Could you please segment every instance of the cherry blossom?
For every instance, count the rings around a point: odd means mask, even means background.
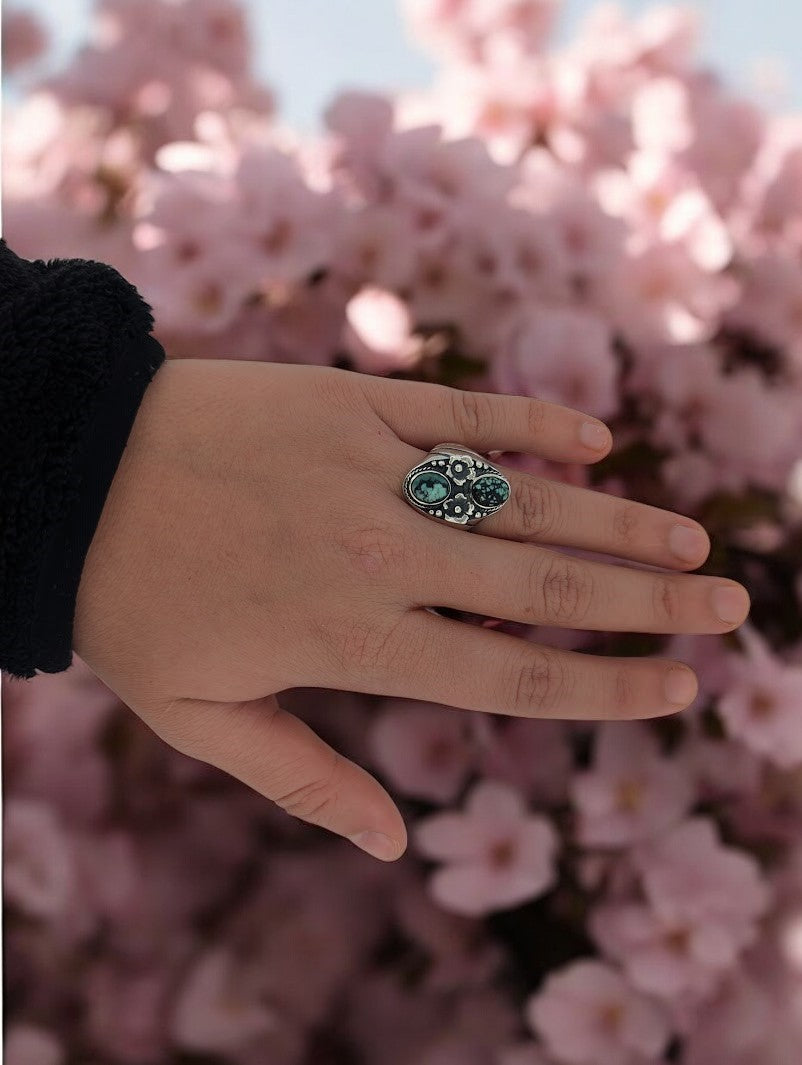
[[[799,710],[802,699],[802,666],[783,663],[773,655],[760,635],[751,625],[741,631],[746,653],[730,657],[730,680],[718,703],[718,711],[724,721],[729,734],[745,743],[747,747],[784,769],[802,764],[802,732],[799,726]]]
[[[532,1026],[556,1060],[567,1065],[642,1065],[655,1061],[668,1042],[669,1030],[667,1018],[654,1002],[634,989],[617,970],[598,961],[577,961],[550,975],[541,990],[532,997],[527,1006],[527,1015]]]
[[[474,745],[471,734],[471,723],[464,711],[403,700],[396,700],[382,712],[371,728],[370,739],[372,750],[378,764],[394,785],[409,795],[444,804],[455,799],[465,783],[474,761]]]
[[[625,846],[654,836],[682,818],[693,801],[693,788],[686,768],[676,760],[661,756],[655,737],[644,726],[634,723],[603,724],[597,731],[592,768],[575,776],[571,786],[572,797],[578,813],[578,836],[582,843],[593,846]]]
[[[471,916],[511,907],[542,894],[553,885],[555,878],[554,860],[558,845],[555,830],[544,817],[530,814],[519,794],[509,787],[498,782],[484,781],[476,785],[467,798],[464,811],[434,814],[415,825],[416,848],[427,857],[446,863],[433,874],[430,884],[433,897],[448,909]]]

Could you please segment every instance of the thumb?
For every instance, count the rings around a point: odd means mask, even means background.
[[[273,695],[249,702],[230,704],[187,698],[175,700],[152,726],[162,738],[182,752],[218,767],[267,797],[293,816],[347,838],[357,846],[383,861],[397,860],[406,850],[407,836],[403,818],[387,792],[371,774],[336,751],[302,721],[283,709]]]

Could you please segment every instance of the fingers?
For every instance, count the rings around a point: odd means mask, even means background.
[[[721,634],[738,627],[747,617],[750,605],[748,593],[738,582],[710,576],[656,572],[583,559],[538,546],[474,535],[429,521],[420,535],[420,562],[408,581],[409,598],[417,605],[442,606],[525,623],[593,630],[657,633]]]
[[[703,564],[710,551],[710,540],[703,527],[689,518],[648,505],[498,466],[511,484],[510,500],[498,511],[485,517],[473,530],[478,533],[508,540],[550,543],[599,552],[653,565],[674,569],[695,568]]]
[[[360,384],[376,412],[400,439],[425,451],[444,441],[455,440],[477,451],[504,450],[526,452],[557,462],[591,463],[600,460],[609,450],[613,440],[609,429],[599,420],[566,407],[527,397],[465,391],[444,385],[410,380],[388,379],[359,374]]]
[[[191,699],[178,700],[154,722],[150,714],[152,726],[164,740],[184,753],[219,767],[282,807],[287,813],[345,837],[375,857],[388,861],[398,859],[406,848],[407,837],[403,819],[389,795],[369,773],[337,752],[313,732],[306,724],[281,708],[274,696],[248,703],[231,705]]]
[[[409,611],[393,631],[392,641],[383,640],[383,668],[351,671],[342,685],[357,690],[430,701],[470,710],[525,717],[622,720],[657,717],[681,710],[695,699],[698,689],[695,674],[685,664],[656,658],[626,658],[591,655],[540,646],[504,632],[471,625],[424,610]]]

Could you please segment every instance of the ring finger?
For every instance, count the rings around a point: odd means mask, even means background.
[[[471,530],[484,536],[526,542],[552,544],[598,552],[637,562],[675,569],[697,568],[706,560],[710,549],[710,541],[705,529],[691,518],[655,507],[516,470],[495,462],[496,467],[510,483],[510,498],[500,510],[486,517]],[[427,453],[401,443],[397,469],[408,469],[424,460]],[[401,475],[391,474],[400,485]]]

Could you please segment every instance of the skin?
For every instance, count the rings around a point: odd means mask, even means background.
[[[696,698],[696,677],[685,664],[664,659],[603,657],[548,648],[515,636],[436,615],[425,607],[444,606],[526,623],[585,629],[701,634],[730,632],[748,617],[749,595],[734,581],[682,572],[702,565],[711,547],[706,532],[688,517],[500,467],[513,486],[510,501],[471,531],[429,520],[403,501],[403,475],[441,441],[456,440],[477,451],[522,451],[563,462],[592,463],[607,455],[613,441],[607,427],[581,413],[525,397],[467,392],[439,385],[383,378],[327,367],[184,358],[165,362],[146,391],[84,565],[76,606],[73,647],[95,673],[173,747],[232,774],[300,819],[338,833],[385,861],[399,858],[408,842],[402,815],[382,785],[279,706],[275,693],[294,687],[319,687],[404,697],[504,715],[605,720],[659,717],[680,710]],[[653,570],[573,558],[543,543],[583,548],[661,568]],[[720,617],[715,593],[723,588],[731,599]],[[677,535],[686,540],[683,559],[670,550]],[[579,434],[582,425],[591,425],[588,447]]]

